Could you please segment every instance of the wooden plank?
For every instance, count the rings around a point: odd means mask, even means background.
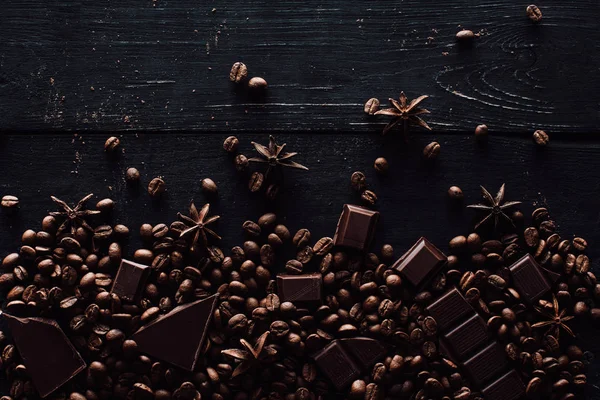
[[[16,0],[4,3],[0,19],[0,127],[5,130],[189,130],[206,132],[245,131],[314,131],[379,132],[386,120],[369,118],[362,113],[362,104],[370,97],[397,97],[401,89],[411,98],[424,93],[432,96],[425,104],[433,113],[428,120],[436,131],[471,132],[475,125],[484,121],[495,132],[524,133],[540,127],[552,132],[587,134],[599,129],[600,79],[597,69],[600,58],[598,22],[600,11],[597,0],[566,2],[550,0],[541,5],[544,16],[541,25],[533,25],[525,16],[525,5],[508,1],[453,1],[317,2],[239,0],[235,2],[217,0],[204,4],[193,0],[107,1]],[[231,64],[240,59],[248,64],[251,74],[265,77],[270,85],[266,101],[254,103],[243,93],[237,93],[227,79]],[[453,37],[460,25],[483,34],[470,49],[458,48]]]

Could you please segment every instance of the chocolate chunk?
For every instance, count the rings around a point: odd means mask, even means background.
[[[349,338],[339,339],[344,348],[348,350],[357,361],[363,371],[372,366],[378,361],[386,355],[387,347],[384,342],[366,337],[356,337],[354,338]]]
[[[121,263],[114,282],[111,293],[118,295],[123,300],[133,302],[137,302],[145,286],[146,280],[150,272],[150,267],[124,259],[121,262]]]
[[[159,317],[133,334],[132,338],[137,344],[140,351],[184,369],[193,371],[204,342],[216,303],[218,299],[218,294],[210,297],[177,307],[167,314]]]
[[[444,336],[449,348],[457,359],[463,360],[470,354],[482,346],[488,339],[488,334],[486,325],[482,318],[477,315],[474,315],[449,332]]]
[[[338,340],[334,340],[320,351],[313,355],[313,358],[320,369],[329,379],[338,391],[341,391],[353,382],[360,374],[360,368],[351,357]]]
[[[428,306],[427,310],[432,317],[436,320],[439,329],[443,331],[447,330],[450,327],[456,325],[457,322],[474,313],[473,309],[460,292],[455,288],[453,288],[437,300]]]
[[[67,382],[81,371],[86,368],[86,364],[57,323],[53,320],[44,318],[20,318],[5,313],[2,314],[7,321],[11,334],[34,385],[42,398],[47,396]]]
[[[511,276],[515,287],[521,296],[530,303],[534,303],[551,289],[550,285],[548,281],[545,277],[539,265],[531,255],[527,254],[510,267]]]
[[[446,265],[447,257],[441,251],[425,238],[422,237],[391,267],[395,269],[407,280],[417,288],[432,278]]]
[[[519,375],[515,370],[511,370],[482,390],[482,392],[486,400],[514,400],[521,399],[525,394],[525,386]]]
[[[369,245],[372,240],[379,217],[379,213],[362,207],[346,204],[339,219],[334,237],[334,245],[355,248],[359,250],[365,250]]]
[[[282,301],[287,301],[302,304],[321,304],[322,300],[322,275],[318,273],[313,274],[297,275],[277,275],[277,284],[278,294]]]
[[[493,342],[474,355],[468,360],[464,362],[464,367],[472,379],[477,387],[481,387],[506,368],[508,361],[503,348],[497,342]]]

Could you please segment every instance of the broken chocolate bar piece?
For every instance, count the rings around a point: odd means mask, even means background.
[[[497,342],[493,342],[474,355],[468,360],[463,363],[464,367],[475,383],[476,387],[480,388],[487,382],[506,368],[508,361],[504,349]]]
[[[81,371],[86,368],[86,364],[80,355],[55,320],[43,318],[20,318],[4,313],[2,315],[6,320],[16,346],[22,358],[28,374],[31,378],[35,387],[42,398],[46,397],[74,377]]]
[[[391,267],[397,270],[400,274],[414,286],[419,287],[437,274],[446,265],[447,257],[441,251],[425,238],[422,237]]]
[[[453,354],[458,360],[463,360],[474,351],[479,348],[488,341],[489,337],[486,325],[482,318],[475,314],[446,334],[444,337]]]
[[[312,357],[321,371],[326,375],[337,390],[341,391],[351,384],[360,374],[360,368],[351,357],[342,345],[339,340],[334,340]]]
[[[123,259],[118,270],[111,292],[119,296],[123,300],[131,302],[136,302],[144,289],[146,280],[150,272],[150,267],[138,263]]]
[[[344,348],[348,350],[357,361],[362,371],[364,371],[371,367],[382,358],[386,355],[387,347],[385,343],[378,340],[365,337],[355,337],[353,338],[345,338],[340,340]]]
[[[522,297],[531,304],[535,303],[540,298],[549,291],[551,287],[539,265],[531,255],[527,254],[516,262],[510,267],[510,270],[514,286]]]
[[[515,370],[511,370],[482,390],[482,392],[486,400],[517,400],[523,398],[525,394],[525,386],[519,375]]]
[[[427,310],[431,316],[435,319],[440,330],[444,331],[453,326],[458,322],[467,316],[473,314],[474,310],[459,291],[455,288],[453,288],[437,300],[428,306]]]
[[[322,300],[322,276],[319,272],[314,274],[294,275],[287,275],[283,274],[277,276],[277,286],[278,294],[281,300],[301,304],[321,304]]]
[[[350,247],[360,250],[365,250],[370,244],[374,235],[379,216],[378,212],[369,210],[365,208],[353,205],[346,204],[339,219],[333,241],[336,246]]]
[[[177,307],[167,314],[159,317],[133,334],[132,339],[137,343],[139,351],[190,371],[194,369],[204,342],[216,303],[219,296],[215,294],[207,298]]]

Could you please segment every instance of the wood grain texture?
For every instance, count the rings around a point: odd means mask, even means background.
[[[368,97],[397,97],[401,89],[410,97],[428,93],[429,124],[437,131],[469,132],[483,121],[494,131],[524,134],[541,127],[552,133],[596,134],[600,125],[599,29],[600,5],[597,0],[570,2],[549,0],[540,5],[544,15],[540,25],[533,25],[525,16],[525,3],[503,0],[384,1],[314,2],[251,0],[198,2],[193,0],[107,0],[16,0],[5,2],[0,18],[0,129],[24,131],[137,130],[248,131],[311,131],[380,132],[386,118],[367,118],[361,108]],[[264,76],[270,85],[265,102],[253,102],[244,91],[236,91],[227,78],[231,63],[244,60],[253,75]],[[454,36],[461,26],[482,33],[471,49],[456,46]]]
[[[338,217],[344,203],[357,203],[358,197],[349,187],[349,175],[357,169],[365,172],[370,186],[379,196],[378,210],[382,213],[373,249],[378,249],[384,243],[392,243],[398,256],[408,249],[420,236],[425,236],[446,252],[447,242],[455,235],[468,233],[473,215],[468,209],[453,211],[447,207],[446,191],[450,185],[459,185],[465,193],[465,204],[480,201],[479,183],[495,192],[503,182],[507,183],[506,195],[508,200],[523,200],[523,212],[528,215],[536,204],[546,204],[559,225],[561,235],[568,238],[578,235],[587,239],[594,272],[600,274],[600,215],[598,208],[600,144],[593,142],[554,142],[544,149],[537,148],[527,139],[491,137],[487,147],[482,148],[474,144],[472,135],[454,135],[414,136],[408,146],[398,137],[356,134],[278,135],[279,142],[287,142],[289,151],[298,151],[297,161],[310,167],[310,171],[287,171],[284,191],[274,208],[280,219],[293,231],[302,228],[310,229],[314,238],[333,236]],[[244,241],[240,225],[247,219],[255,220],[267,210],[260,196],[252,195],[247,188],[247,182],[237,174],[228,155],[221,148],[225,135],[158,134],[122,135],[124,153],[116,160],[109,160],[102,150],[106,135],[80,134],[38,134],[5,136],[0,142],[0,195],[15,194],[21,199],[21,209],[14,219],[0,212],[0,258],[18,249],[21,233],[28,228],[38,228],[44,215],[55,208],[49,197],[53,194],[70,203],[93,191],[96,201],[110,195],[116,202],[113,221],[128,225],[132,231],[130,243],[123,253],[129,256],[140,244],[138,230],[142,223],[169,223],[176,219],[177,211],[186,211],[191,199],[200,204],[206,201],[200,190],[200,180],[210,176],[219,186],[218,200],[212,202],[212,210],[222,216],[215,230],[223,237],[222,246],[225,250]],[[599,326],[576,327],[582,348],[600,355]],[[168,192],[161,202],[152,202],[145,190],[148,181],[155,176],[164,176]],[[443,145],[437,164],[427,165],[421,158],[421,149],[433,137]],[[600,399],[600,360],[596,360],[588,373],[589,391],[587,399]],[[129,188],[124,180],[125,169],[136,166],[142,174],[142,185],[136,189]],[[240,150],[247,155],[252,154],[250,141],[267,142],[267,134],[242,134]],[[375,174],[371,164],[377,156],[385,156],[390,164],[389,176],[381,177]]]

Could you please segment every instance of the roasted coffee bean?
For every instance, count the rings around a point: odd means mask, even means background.
[[[353,400],[364,400],[367,390],[367,385],[365,381],[363,380],[355,380],[352,384],[349,391],[349,397]]]
[[[549,142],[549,137],[547,133],[542,130],[536,130],[533,134],[533,140],[536,145],[541,146],[546,146]]]
[[[236,157],[234,162],[236,170],[239,172],[243,172],[244,171],[248,168],[249,162],[248,158],[244,155],[239,153]]]
[[[380,101],[376,98],[369,98],[371,99],[367,100],[364,106],[364,112],[369,115],[374,115],[379,109],[380,105]]]
[[[243,81],[247,77],[248,73],[247,67],[244,63],[240,62],[235,62],[232,66],[229,77],[230,81],[235,83],[239,83]]]
[[[125,178],[128,183],[133,184],[139,182],[140,178],[140,173],[137,168],[131,167],[127,169],[126,173]]]
[[[4,196],[3,196],[0,202],[1,207],[4,209],[9,210],[13,210],[19,207],[19,199],[15,196],[10,195],[6,195]]]
[[[351,176],[351,185],[352,189],[358,192],[363,192],[366,188],[366,177],[364,173],[359,171],[355,171]]]
[[[303,270],[303,265],[300,261],[296,260],[288,260],[285,265],[285,269],[288,274],[292,274],[297,275],[302,274]]]
[[[304,229],[299,229],[294,236],[292,240],[293,244],[298,248],[301,248],[306,246],[310,242],[311,236],[310,231],[307,229],[302,228]]]
[[[314,253],[312,247],[308,246],[304,246],[306,247],[300,249],[297,253],[296,258],[299,261],[303,264],[307,264],[312,260]]]
[[[257,92],[266,90],[267,86],[268,86],[267,82],[264,78],[260,77],[254,77],[249,80],[248,84],[248,88],[253,91]]]
[[[377,173],[382,175],[387,174],[387,173],[389,169],[389,164],[387,160],[383,157],[378,157],[374,162],[374,168]]]
[[[441,148],[440,144],[437,142],[432,142],[425,146],[425,147],[423,151],[423,155],[426,160],[432,161],[438,158]]]
[[[463,200],[464,196],[464,195],[462,191],[458,186],[451,186],[448,190],[447,194],[449,199],[454,202],[459,202]]]
[[[373,191],[369,190],[364,190],[361,195],[361,199],[364,204],[368,206],[374,206],[377,201],[377,196]]]
[[[540,9],[535,5],[531,5],[527,6],[526,11],[528,18],[532,21],[536,23],[540,21],[542,18],[542,13]]]
[[[484,141],[487,140],[488,136],[488,129],[487,125],[483,124],[477,126],[474,132],[476,140],[480,141]]]
[[[158,197],[162,195],[165,191],[166,190],[166,186],[165,182],[162,178],[158,177],[152,179],[148,185],[148,193],[153,197]]]
[[[231,153],[236,153],[239,146],[239,141],[237,137],[233,136],[229,136],[224,140],[223,145],[223,149],[228,152]]]
[[[587,255],[581,254],[576,258],[575,265],[575,269],[578,274],[586,274],[590,269],[590,261]]]
[[[217,185],[216,184],[212,179],[208,178],[204,178],[201,182],[201,187],[203,192],[208,195],[215,195],[218,191]]]
[[[277,339],[283,338],[288,335],[290,331],[290,327],[289,326],[285,321],[278,320],[273,322],[272,322],[269,329],[271,334],[275,338],[279,338]]]
[[[313,247],[314,254],[318,255],[319,256],[323,256],[329,252],[333,247],[333,239],[329,237],[324,237],[320,239],[319,239],[315,245]]]
[[[464,236],[457,236],[452,239],[451,239],[449,243],[449,247],[450,251],[454,254],[460,254],[466,251],[467,247],[467,238]]]
[[[118,137],[112,136],[107,139],[104,145],[104,147],[105,151],[110,153],[114,152],[118,149],[120,145],[120,141]]]
[[[264,176],[262,173],[258,172],[253,172],[249,180],[248,186],[250,191],[252,192],[256,192],[260,190],[263,184],[264,180]]]

